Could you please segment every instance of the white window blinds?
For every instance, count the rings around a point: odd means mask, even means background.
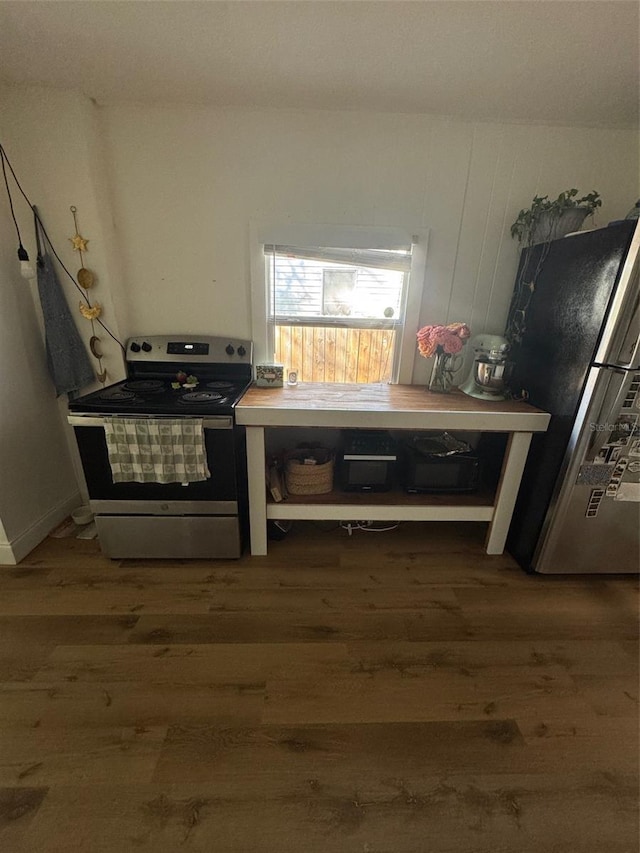
[[[411,266],[411,246],[399,249],[372,249],[333,247],[302,247],[287,245],[269,244],[264,246],[269,297],[268,321],[272,324],[347,325],[356,328],[393,328],[402,324],[408,277]]]

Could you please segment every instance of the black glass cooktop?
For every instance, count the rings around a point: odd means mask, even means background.
[[[68,403],[71,412],[81,412],[132,415],[139,414],[176,416],[190,414],[196,415],[229,414],[248,387],[251,382],[241,381],[214,380],[199,382],[195,387],[183,386],[177,389],[173,388],[169,380],[148,379],[144,378],[126,380],[80,397]]]

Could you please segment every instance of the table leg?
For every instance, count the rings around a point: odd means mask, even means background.
[[[250,532],[251,554],[254,556],[267,554],[266,505],[265,458],[264,427],[246,426],[246,433]]]
[[[486,544],[486,554],[499,554],[503,553],[505,543],[532,437],[532,433],[526,432],[510,433],[495,501],[493,518],[490,524]]]

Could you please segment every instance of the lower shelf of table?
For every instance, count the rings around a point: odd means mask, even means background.
[[[402,492],[352,493],[336,491],[323,495],[289,496],[287,500],[279,503],[269,502],[266,509],[267,518],[286,520],[306,519],[329,520],[416,521],[444,520],[459,521],[491,521],[494,513],[495,494],[488,490],[470,494],[445,494],[413,495]]]

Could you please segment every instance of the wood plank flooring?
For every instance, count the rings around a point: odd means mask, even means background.
[[[229,561],[107,561],[94,541],[49,538],[17,567],[0,567],[0,850],[10,853],[103,853],[201,851],[208,853],[619,853],[638,853],[638,578],[626,576],[526,576],[507,555],[490,557],[483,553],[483,524],[410,524],[386,533],[357,531],[353,537],[329,524],[297,523],[284,541],[270,543],[270,556]]]

